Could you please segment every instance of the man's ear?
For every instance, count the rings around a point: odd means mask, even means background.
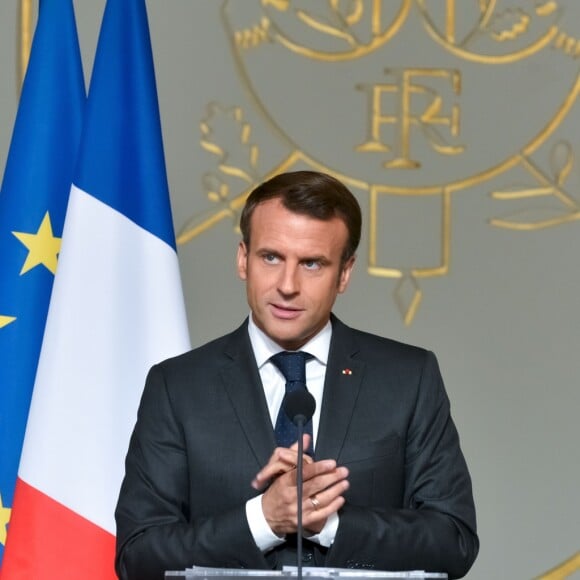
[[[239,244],[237,252],[237,266],[238,276],[243,280],[247,280],[247,264],[248,252],[245,244],[242,240]]]
[[[351,256],[345,263],[339,276],[338,287],[338,293],[342,293],[345,292],[348,286],[356,258],[356,256]]]

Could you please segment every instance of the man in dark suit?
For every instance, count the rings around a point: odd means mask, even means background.
[[[237,258],[238,273],[245,282],[251,314],[241,327],[228,335],[150,369],[126,461],[126,472],[117,508],[117,572],[122,579],[162,578],[164,570],[200,566],[274,569],[296,562],[297,498],[295,465],[301,460],[304,467],[303,501],[304,565],[385,570],[421,570],[446,572],[452,577],[464,576],[476,558],[478,542],[470,477],[460,447],[441,376],[433,353],[352,329],[330,314],[336,298],[348,286],[360,237],[361,215],[357,201],[344,185],[328,175],[312,172],[296,172],[278,175],[255,189],[248,199],[241,218],[242,236]],[[287,448],[276,443],[274,431],[287,380],[273,356],[282,351],[304,351],[306,383],[317,403],[312,422],[314,456],[298,457],[296,443]],[[309,449],[311,438],[305,434],[304,447]]]

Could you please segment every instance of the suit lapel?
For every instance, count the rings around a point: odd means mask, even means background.
[[[337,459],[343,446],[359,392],[361,387],[365,369],[365,363],[357,359],[358,346],[350,329],[333,316],[332,318],[333,330],[326,373],[319,428],[315,452],[316,459],[332,458]]]
[[[233,333],[224,351],[227,361],[221,372],[224,386],[242,429],[259,465],[264,466],[269,459],[275,447],[275,440],[264,392],[249,338],[246,321],[240,328]]]
[[[355,405],[362,383],[366,364],[356,358],[359,348],[350,329],[333,316],[332,318],[333,330],[326,373],[320,421],[315,454],[316,459],[338,458],[344,443]],[[221,373],[223,384],[245,436],[260,466],[266,465],[276,445],[273,431],[261,381],[248,335],[246,322],[233,333],[224,350],[225,360]]]

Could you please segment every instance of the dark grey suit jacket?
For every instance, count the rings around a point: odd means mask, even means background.
[[[333,546],[327,549],[308,542],[304,550],[307,565],[394,570],[418,569],[447,572],[452,578],[466,574],[479,550],[470,477],[449,411],[449,402],[433,353],[349,328],[333,317],[333,329],[315,455],[315,459],[334,458],[350,472],[346,503],[339,513],[339,526]],[[258,494],[249,483],[267,462],[276,444],[261,382],[245,323],[237,330],[202,347],[153,367],[149,373],[126,461],[126,472],[117,508],[117,572],[122,579],[162,578],[165,569],[183,569],[191,565],[263,569],[293,562],[292,541],[263,555],[253,541],[245,514],[245,501]]]

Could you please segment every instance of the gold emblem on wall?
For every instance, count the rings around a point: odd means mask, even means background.
[[[568,559],[547,572],[538,577],[537,580],[564,580],[572,576],[576,572],[580,571],[580,551],[579,551]]]
[[[571,185],[579,185],[574,151],[577,144],[580,47],[580,4],[573,0],[529,1],[387,0],[324,1],[258,0],[252,3],[223,2],[223,22],[239,78],[250,98],[247,106],[224,104],[223,96],[208,105],[201,124],[201,145],[217,159],[215,169],[204,176],[204,185],[209,210],[193,216],[180,231],[178,243],[186,243],[227,217],[236,228],[239,212],[249,191],[258,183],[278,172],[306,166],[331,173],[346,182],[358,196],[367,214],[367,274],[396,281],[393,296],[406,324],[410,324],[419,310],[426,280],[449,273],[452,256],[452,205],[455,194],[482,191],[490,197],[498,214],[487,216],[490,226],[518,231],[549,228],[580,220],[580,202]],[[255,139],[257,125],[267,128],[268,136]]]

